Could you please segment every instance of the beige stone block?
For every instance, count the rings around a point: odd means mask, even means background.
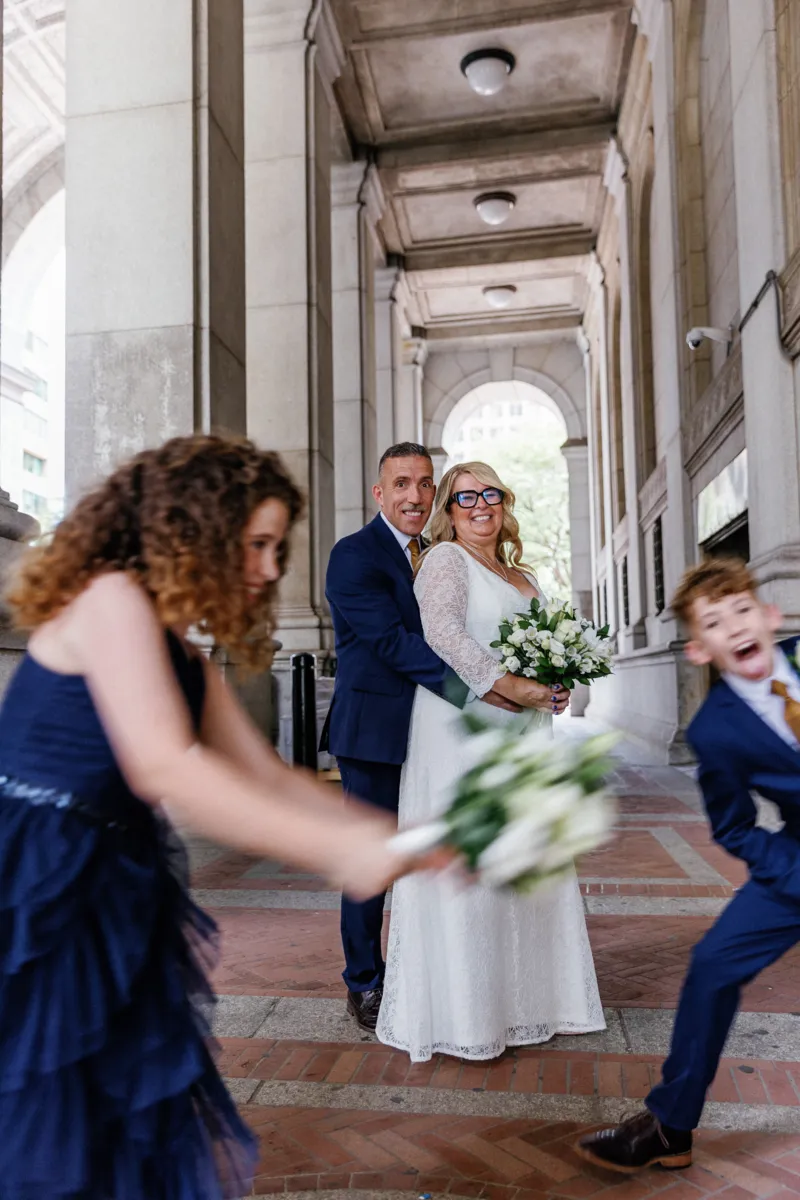
[[[68,62],[66,112],[69,117],[190,102],[193,95],[193,58],[194,54],[193,3],[189,0],[138,0],[134,5],[127,0],[70,0],[70,20],[66,27],[67,58]]]
[[[100,477],[143,448],[157,445],[173,436],[194,431],[194,329],[192,324],[180,327],[67,336],[66,405],[66,491],[70,501]]]
[[[307,305],[303,304],[268,308],[251,308],[248,312],[247,340],[248,430],[258,443],[283,452],[307,452],[310,437],[308,403],[308,352]]]
[[[335,406],[335,491],[337,508],[356,508],[362,503],[363,489],[362,413],[360,401],[338,401]]]
[[[194,200],[193,185],[194,123],[191,102],[155,108],[77,118],[68,122],[69,151],[66,174],[67,216],[67,332],[75,334],[188,325],[194,319]]]
[[[331,250],[333,287],[335,291],[344,291],[350,289],[358,289],[360,285],[359,270],[359,236],[358,229],[359,219],[357,206],[334,209],[332,213]]]
[[[245,50],[244,86],[245,98],[245,154],[248,163],[285,159],[304,152],[306,140],[306,49],[304,41],[267,50]]]
[[[247,302],[249,308],[275,304],[306,304],[308,298],[306,204],[306,162],[300,143],[298,157],[248,163],[245,179],[246,213],[246,269]]]
[[[361,300],[361,295],[356,289],[333,294],[333,339],[334,393],[336,400],[360,400],[362,392]]]

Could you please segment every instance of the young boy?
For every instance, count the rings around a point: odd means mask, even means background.
[[[627,1174],[655,1164],[674,1169],[692,1164],[692,1130],[698,1125],[707,1090],[712,1083],[739,1001],[741,988],[800,940],[800,681],[797,637],[773,645],[782,617],[776,608],[758,601],[754,579],[742,561],[716,558],[688,570],[673,601],[673,609],[689,630],[686,657],[696,665],[713,664],[721,674],[687,732],[699,762],[699,781],[715,841],[748,865],[750,877],[694,950],[677,1011],[670,1054],[664,1065],[662,1079],[645,1100],[646,1110],[615,1127],[582,1139],[578,1151],[593,1163]],[[776,803],[785,824],[780,833],[758,828],[752,791]]]

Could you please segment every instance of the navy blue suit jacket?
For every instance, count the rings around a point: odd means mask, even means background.
[[[426,644],[413,587],[413,574],[409,561],[380,514],[370,524],[337,542],[330,556],[326,580],[326,593],[333,620],[337,661],[335,688],[327,729],[328,748],[333,755],[380,763],[401,764],[405,760],[413,699],[418,684],[462,707],[469,689]]]
[[[748,865],[752,879],[774,888],[781,895],[800,902],[800,753],[773,731],[723,680],[714,686],[686,733],[699,761],[699,780],[715,841]],[[751,793],[755,791],[778,806],[786,827],[776,833],[756,827],[757,812]],[[800,637],[781,642],[781,648],[793,659]]]

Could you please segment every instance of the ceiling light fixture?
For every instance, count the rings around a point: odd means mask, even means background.
[[[483,288],[483,294],[488,304],[492,307],[498,310],[508,308],[512,302],[516,294],[517,290],[515,286],[511,285],[502,285],[500,286],[491,286]]]
[[[475,93],[482,96],[493,96],[500,92],[505,86],[516,64],[514,55],[503,49],[484,49],[472,52],[466,55],[461,62],[460,67],[470,86]]]
[[[508,219],[516,204],[516,196],[509,192],[492,192],[479,195],[474,201],[474,205],[482,221],[489,226],[498,226],[502,224]]]

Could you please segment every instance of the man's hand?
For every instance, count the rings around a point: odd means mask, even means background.
[[[483,702],[507,711],[514,713],[519,713],[523,711],[522,707],[512,701],[507,699],[496,691],[492,689],[481,698]]]

